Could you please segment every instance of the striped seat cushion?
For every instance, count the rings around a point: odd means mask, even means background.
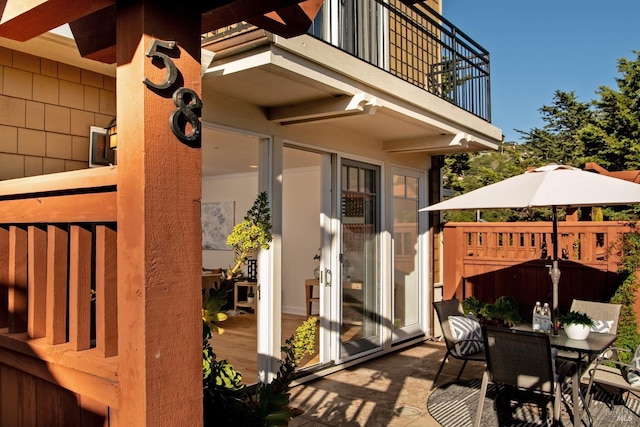
[[[482,333],[481,327],[478,321],[472,318],[461,316],[449,316],[448,320],[452,335],[456,341],[465,340],[472,340],[468,341],[459,342],[455,344],[455,350],[459,355],[464,356],[480,352],[484,349]]]

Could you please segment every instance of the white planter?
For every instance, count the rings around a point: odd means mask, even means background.
[[[591,330],[589,326],[579,324],[575,324],[565,324],[564,327],[565,332],[568,338],[576,340],[585,340],[588,336]]]
[[[247,303],[252,304],[254,303],[254,297],[247,297]]]

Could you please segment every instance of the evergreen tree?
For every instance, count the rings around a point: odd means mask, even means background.
[[[456,154],[445,158],[444,182],[446,187],[454,191],[457,196],[475,189],[524,172],[529,167],[537,167],[553,163],[565,164],[581,168],[588,162],[594,162],[611,171],[640,170],[640,51],[634,51],[636,58],[632,60],[623,58],[618,60],[618,70],[620,77],[616,79],[617,89],[601,86],[596,93],[600,99],[584,102],[578,101],[574,92],[555,91],[550,105],[545,105],[539,109],[544,126],[526,131],[517,130],[523,137],[523,144],[507,143],[501,144],[498,152]],[[522,210],[482,211],[482,219],[490,221],[549,220],[551,211],[543,209],[526,209]],[[636,218],[640,215],[640,206],[629,207],[613,206],[602,210],[605,220],[626,220]],[[473,221],[477,220],[475,212],[452,212],[445,213],[445,219],[453,221]]]
[[[552,105],[546,105],[539,109],[543,120],[546,124],[541,128],[535,128],[527,132],[517,131],[523,135],[525,149],[529,152],[529,160],[539,167],[551,163],[565,164],[579,167],[583,161],[585,151],[584,146],[578,135],[580,130],[594,122],[594,115],[589,103],[578,102],[574,92],[565,92],[557,90],[554,94]]]
[[[599,99],[593,102],[596,113],[596,120],[592,125],[584,127],[579,133],[579,138],[584,146],[587,160],[596,162],[607,169],[612,170],[635,170],[640,169],[640,51],[635,51],[636,59],[632,61],[624,58],[618,59],[618,70],[621,76],[615,80],[619,89],[615,90],[602,85],[597,92]]]
[[[445,182],[456,184],[446,187],[454,191],[456,195],[466,193],[521,173],[524,169],[522,165],[524,161],[521,155],[522,147],[511,143],[507,144],[503,143],[499,147],[498,151],[475,153],[468,155],[468,159],[463,168],[459,163],[455,163],[456,168],[451,167],[453,160],[457,158],[445,158],[445,164],[447,169]],[[489,221],[513,221],[519,219],[519,212],[508,209],[499,210],[482,210],[482,219]],[[454,211],[445,211],[445,220],[450,221],[473,221],[477,220],[475,211]]]

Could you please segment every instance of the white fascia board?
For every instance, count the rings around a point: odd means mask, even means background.
[[[257,52],[255,50],[244,55],[239,58],[235,57],[230,61],[223,60],[222,62],[213,65],[206,69],[204,75],[228,75],[254,68],[270,65],[272,61],[272,52],[266,45],[262,50]]]

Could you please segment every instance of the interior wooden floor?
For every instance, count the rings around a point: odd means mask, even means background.
[[[212,339],[212,346],[219,360],[227,359],[237,371],[242,372],[244,384],[252,384],[257,382],[257,339],[256,316],[251,314],[241,314],[243,315],[232,316],[218,325],[224,329],[224,334],[215,334]],[[282,343],[295,333],[295,329],[306,320],[306,316],[287,314],[282,314]],[[314,355],[306,355],[300,366],[309,366],[318,362],[318,335],[316,331],[316,349]]]

